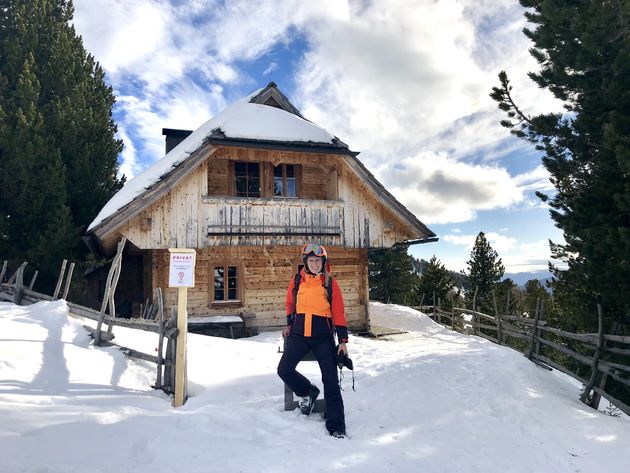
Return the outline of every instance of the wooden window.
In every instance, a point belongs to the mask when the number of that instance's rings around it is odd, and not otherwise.
[[[224,264],[216,264],[211,264],[211,304],[219,306],[227,305],[236,305],[240,306],[242,303],[242,299],[241,295],[242,291],[242,273],[241,269],[238,265]]]
[[[276,197],[298,197],[298,166],[291,164],[281,164],[274,167],[274,178],[273,195]]]
[[[237,197],[261,197],[261,188],[260,163],[254,162],[240,162],[238,161],[234,163],[234,192]]]

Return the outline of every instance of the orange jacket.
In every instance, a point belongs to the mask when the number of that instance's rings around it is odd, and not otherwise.
[[[297,298],[294,302],[294,291],[295,277],[291,278],[286,297],[286,306],[287,322],[292,332],[305,337],[318,337],[331,336],[334,327],[337,333],[337,337],[340,342],[347,342],[348,338],[347,323],[345,316],[342,294],[336,279],[331,277],[332,290],[331,305],[327,297],[327,290],[324,284],[324,275],[312,275],[302,269],[300,273],[300,282],[297,293]],[[295,314],[292,312],[295,306]]]

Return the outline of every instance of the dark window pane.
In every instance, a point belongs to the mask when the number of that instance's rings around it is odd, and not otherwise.
[[[229,266],[228,269],[228,276],[229,278],[233,278],[237,276],[237,267],[235,266]]]
[[[295,165],[285,165],[286,167],[286,174],[287,178],[290,178],[295,177]]]
[[[224,290],[222,289],[215,289],[214,294],[214,300],[224,300]]]
[[[241,162],[236,162],[235,165],[235,176],[246,176],[247,174],[247,163]]]
[[[236,300],[237,298],[237,293],[236,289],[229,289],[228,292],[228,299],[231,300]]]
[[[228,281],[228,288],[236,288],[237,286],[237,282],[236,278],[229,278]]]
[[[251,177],[258,177],[259,173],[259,163],[247,163],[247,168],[248,176]]]
[[[248,181],[247,188],[247,195],[251,197],[259,197],[259,179],[251,179],[251,177]]]
[[[282,177],[282,165],[280,165],[274,167],[274,177]]]
[[[239,196],[246,196],[247,194],[247,179],[243,177],[238,177],[240,178],[236,178],[236,195]]]
[[[296,182],[295,178],[290,178],[292,179],[287,179],[287,187],[286,196],[289,197],[295,197],[297,196],[296,187]]]

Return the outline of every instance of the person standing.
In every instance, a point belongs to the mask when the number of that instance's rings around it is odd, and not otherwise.
[[[318,244],[310,243],[303,246],[302,253],[304,268],[292,278],[287,291],[286,302],[287,327],[283,332],[285,339],[285,348],[277,369],[278,375],[300,399],[300,408],[303,415],[310,415],[320,391],[308,379],[296,370],[297,365],[311,349],[314,354],[321,370],[326,410],[326,427],[331,436],[343,439],[346,435],[344,406],[337,375],[337,353],[347,355],[348,330],[341,291],[336,279],[331,276],[325,248]],[[339,344],[338,350],[335,345],[334,336],[335,331]]]

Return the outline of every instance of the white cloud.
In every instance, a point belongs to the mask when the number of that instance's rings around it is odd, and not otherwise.
[[[525,72],[537,68],[527,51],[528,41],[519,30],[525,25],[521,7],[511,0],[444,0],[439,2],[398,0],[375,2],[276,0],[192,1],[174,5],[165,0],[75,0],[75,23],[89,51],[102,63],[115,88],[125,90],[118,96],[124,121],[118,125],[137,140],[135,154],[123,153],[124,169],[138,169],[147,149],[156,160],[163,152],[162,127],[195,128],[225,105],[225,90],[233,91],[252,81],[236,62],[258,59],[277,44],[290,43],[297,31],[310,46],[296,72],[297,97],[292,97],[307,117],[328,129],[361,152],[363,161],[406,206],[427,223],[461,222],[475,218],[476,211],[503,208],[522,201],[524,191],[541,188],[543,177],[532,171],[513,178],[500,166],[477,164],[495,162],[507,154],[529,146],[511,137],[498,125],[501,115],[488,95],[499,70],[506,69],[512,78],[517,99],[530,106],[529,112],[550,108],[550,99],[527,79]],[[272,62],[265,74],[277,67]]]
[[[518,241],[514,238],[499,234],[495,232],[483,233],[492,247],[500,256],[504,253],[511,251],[516,245]],[[446,235],[441,238],[445,241],[458,246],[464,246],[468,251],[473,249],[477,234],[469,234],[467,235]]]
[[[494,166],[474,165],[455,161],[442,154],[420,153],[418,155],[400,160],[395,165],[387,164],[377,171],[377,175],[385,185],[403,204],[427,223],[463,222],[472,219],[477,211],[508,207],[522,200],[522,193],[505,170]]]
[[[554,190],[554,185],[549,181],[550,176],[549,172],[541,165],[540,165],[530,171],[516,176],[513,178],[523,191],[549,191]]]

